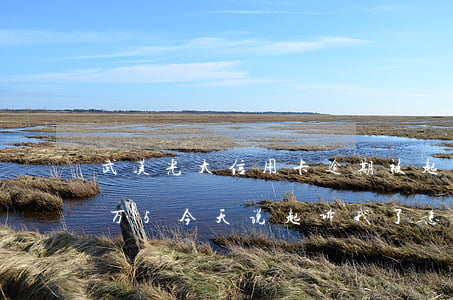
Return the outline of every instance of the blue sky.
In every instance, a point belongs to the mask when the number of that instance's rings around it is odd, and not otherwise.
[[[0,10],[0,108],[26,108],[65,109],[77,108],[159,110],[306,111],[335,114],[398,115],[452,115],[453,111],[453,1],[362,1],[356,0],[312,1],[275,0],[145,1],[26,1],[1,1]]]

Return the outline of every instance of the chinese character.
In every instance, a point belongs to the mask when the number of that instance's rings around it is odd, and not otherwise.
[[[298,167],[294,167],[295,171],[297,168],[299,171],[299,175],[302,175],[301,171],[303,170],[304,172],[308,172],[306,168],[309,168],[309,166],[304,164],[307,163],[301,159],[300,165]]]
[[[115,171],[113,167],[114,163],[112,163],[109,159],[108,161],[107,159],[106,164],[102,164],[103,168],[103,173],[104,173],[111,171],[114,175],[117,175],[117,172]]]
[[[363,161],[361,161],[361,169],[358,171],[359,173],[366,172],[365,174],[367,175],[371,172],[372,176],[373,174],[373,163],[371,160],[368,164],[366,161],[366,159]]]
[[[137,170],[135,166],[134,165],[134,170],[133,172],[139,175],[142,173],[146,175],[150,175],[144,171],[144,159],[143,159],[140,161],[137,162],[140,164],[139,170],[138,168],[138,172]]]
[[[290,207],[290,211],[289,216],[285,217],[287,218],[287,222],[286,220],[285,224],[290,222],[297,225],[299,225],[301,224],[297,221],[300,221],[300,217],[297,216],[297,212],[294,216],[292,213],[292,209]]]
[[[258,211],[254,210],[255,213],[256,211],[256,219],[254,216],[250,217],[252,220],[252,224],[259,223],[257,224],[263,225],[265,223],[265,219],[263,218],[262,222],[260,222],[261,214],[261,207]]]
[[[118,218],[118,223],[117,221],[118,225],[121,221],[121,214],[119,214],[125,211],[123,210],[119,210],[115,211],[111,211],[111,213],[115,213],[115,218],[114,216],[113,222],[115,222],[115,219]]]
[[[221,212],[219,217],[217,217],[217,221],[215,222],[220,223],[223,219],[223,223],[224,222],[229,225],[231,225],[224,219],[225,215],[226,214],[223,214],[224,209],[220,209],[220,213]]]
[[[207,166],[210,164],[206,163],[206,162],[204,159],[203,165],[199,166],[202,168],[200,172],[198,173],[203,173],[205,169],[208,173],[212,174],[212,172],[208,170]]]
[[[177,162],[173,160],[175,159],[172,159],[171,166],[170,163],[166,163],[170,165],[170,167],[165,169],[168,170],[167,175],[171,174],[170,173],[170,172],[174,175],[178,176],[181,175],[181,171],[179,171],[179,173],[174,174],[174,170],[178,168],[176,166]]]
[[[396,167],[394,164],[390,164],[391,172],[393,174],[395,173],[393,172],[404,174],[406,174],[402,171],[401,170],[400,163],[400,159],[398,159],[398,163]],[[393,159],[392,160],[393,162]]]
[[[340,164],[335,161],[337,160],[335,160],[330,164],[329,169],[330,170],[326,170],[326,172],[330,172],[336,174],[336,175],[340,175],[340,173],[335,171],[337,171],[337,166],[341,166]]]
[[[358,211],[358,215],[355,217],[354,218],[355,221],[360,221],[360,218],[363,217],[363,218],[368,224],[369,226],[370,224],[370,223],[366,217],[366,215],[367,215],[369,211],[367,210],[363,211],[361,207],[360,211]]]
[[[183,216],[179,221],[181,222],[186,221],[186,225],[188,225],[190,221],[190,218],[194,220],[197,220],[189,213],[188,208],[185,210],[185,212]]]
[[[400,209],[395,209],[393,210],[397,212],[397,222],[396,220],[395,224],[399,224],[400,222],[400,215],[402,210]]]
[[[333,209],[331,209],[325,214],[321,214],[320,217],[321,215],[323,219],[327,219],[325,218],[329,219],[331,224],[332,224],[333,215],[336,213],[331,210]]]
[[[438,174],[434,172],[437,171],[437,168],[434,168],[434,162],[430,167],[429,162],[429,158],[427,159],[427,163],[424,167],[424,171],[422,173],[428,172],[428,173],[436,175]]]
[[[434,217],[434,213],[432,209],[429,213],[429,215],[428,222],[425,221],[425,224],[436,225],[437,223],[433,221]]]
[[[245,173],[244,167],[244,163],[240,163],[242,164],[237,164],[238,170],[238,174],[240,175],[244,175]],[[235,160],[234,164],[228,169],[232,169],[232,175],[234,176],[236,172],[235,165],[236,167],[237,160]],[[243,160],[240,161],[243,162]]]
[[[144,223],[148,223],[149,221],[149,216],[148,218],[149,211],[146,211],[144,219]]]
[[[270,174],[275,173],[276,173],[276,167],[275,160],[273,159],[269,159],[269,166],[266,160],[265,165],[264,172],[262,173],[266,173],[267,169],[268,170]]]

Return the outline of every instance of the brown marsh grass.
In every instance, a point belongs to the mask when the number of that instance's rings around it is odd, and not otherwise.
[[[233,234],[229,236],[214,238],[215,243],[224,247],[239,247],[253,250],[257,248],[275,252],[280,251],[305,257],[309,262],[324,259],[327,264],[333,264],[337,268],[324,270],[328,272],[335,272],[341,279],[334,280],[336,287],[330,289],[346,294],[336,294],[331,298],[364,299],[425,299],[429,298],[450,299],[453,295],[453,282],[451,278],[453,274],[453,208],[444,206],[439,208],[410,206],[395,202],[382,203],[370,202],[361,203],[327,202],[310,203],[298,201],[291,192],[281,201],[263,201],[253,204],[269,213],[269,221],[274,224],[279,224],[301,232],[306,237],[299,242],[293,243],[274,240],[262,235],[244,235]],[[303,273],[309,273],[314,282],[332,283],[332,276],[320,277],[321,272],[314,276],[312,268],[308,267]],[[428,276],[437,282],[435,290],[420,288],[428,282],[421,283],[419,276]],[[341,285],[344,279],[357,288],[357,295],[352,295],[350,290]],[[359,221],[353,220],[360,210],[367,212],[368,225],[363,218]],[[297,214],[297,225],[287,220],[291,210],[293,215]],[[322,218],[329,210],[334,212],[332,220]],[[396,224],[397,220],[396,209],[401,209],[400,223]],[[432,209],[436,213],[430,224],[429,214]],[[365,296],[362,291],[372,292]],[[319,298],[330,298],[319,294]]]
[[[28,135],[24,137],[28,138],[32,138],[44,140],[48,142],[55,142],[56,140],[56,136],[54,135]]]
[[[430,122],[424,124],[431,124],[437,126],[452,126],[453,122],[453,117],[449,116],[359,116],[335,115],[313,115],[291,114],[241,114],[219,113],[215,114],[203,113],[198,114],[194,113],[123,113],[119,112],[89,113],[65,112],[56,111],[54,112],[5,112],[0,113],[0,128],[12,128],[27,127],[49,125],[73,123],[114,123],[116,122],[134,124],[161,123],[172,123],[176,124],[187,123],[202,123],[225,122],[237,123],[258,122],[280,122],[284,121],[317,122],[342,121],[351,121],[360,124],[400,123],[403,125],[416,125],[422,122]]]
[[[329,161],[334,161],[334,160],[338,163],[359,164],[365,161],[368,162],[372,161],[374,165],[375,164],[380,165],[387,167],[388,167],[392,164],[397,165],[398,161],[397,159],[391,158],[385,158],[373,156],[371,157],[364,157],[357,155],[346,156],[336,155],[338,156],[333,156],[328,158]]]
[[[438,145],[438,146],[449,147],[453,147],[453,143],[450,143],[444,142],[439,144]]]
[[[443,243],[451,238],[451,230],[441,239],[441,232],[445,227],[422,229],[421,233],[413,229],[401,235],[400,246],[393,245],[364,227],[349,238],[340,239],[326,235],[313,235],[306,239],[291,243],[265,234],[244,236],[236,235],[214,239],[216,243],[228,249],[226,253],[216,253],[208,243],[200,243],[192,237],[175,236],[149,240],[134,261],[129,261],[124,253],[122,240],[115,238],[82,236],[66,232],[56,232],[49,235],[43,235],[35,232],[15,231],[6,227],[0,227],[0,288],[5,297],[26,299],[254,299],[446,299],[453,296],[452,267],[453,263],[451,244]],[[261,207],[275,211],[286,210],[287,206],[271,206],[264,202]],[[427,233],[422,242],[416,243],[413,234],[417,237]],[[318,214],[323,207],[312,207],[311,212]],[[298,213],[301,207],[290,203]]]
[[[50,142],[43,142],[39,143],[29,142],[19,142],[17,143],[6,143],[6,145],[9,145],[17,147],[55,147],[55,144]]]
[[[86,180],[82,178],[75,178],[67,180],[56,177],[49,178],[41,177],[35,177],[22,175],[14,179],[4,180],[0,180],[0,211],[12,210],[15,211],[52,211],[61,210],[63,207],[62,199],[79,199],[93,196],[100,192],[99,187],[95,180]]]
[[[150,149],[162,151],[178,151],[203,152],[217,151],[220,149],[225,149],[234,147],[238,145],[233,139],[227,137],[217,136],[192,136],[187,136],[170,137],[150,136],[107,136],[64,136],[58,137],[58,143],[73,143],[90,148],[101,148],[105,149],[113,147],[114,148],[121,144],[121,149]]]
[[[50,127],[38,128],[27,129],[23,129],[20,131],[28,132],[32,132],[49,133],[56,133],[56,126],[48,126]]]
[[[328,172],[330,165],[322,164],[311,166],[300,176],[298,170],[292,169],[279,169],[276,174],[265,173],[260,169],[252,169],[245,171],[245,175],[235,175],[250,178],[269,180],[297,182],[303,183],[340,190],[363,191],[367,191],[385,194],[401,193],[405,195],[418,194],[424,194],[434,196],[453,195],[453,171],[449,170],[438,170],[437,175],[424,173],[422,169],[418,169],[411,166],[400,168],[405,174],[396,173],[392,174],[390,168],[378,165],[373,165],[373,175],[368,175],[358,172],[360,168],[358,165],[354,165],[344,164],[338,167],[337,171],[339,175]],[[232,176],[231,170],[221,170],[212,172],[215,174],[225,176]],[[384,158],[382,161],[387,162]]]
[[[267,149],[278,150],[299,151],[326,151],[343,148],[339,145],[328,145],[324,146],[314,145],[301,146],[287,145],[283,144],[271,143],[272,144],[267,144],[266,147]]]
[[[438,126],[453,126],[453,117],[449,116],[352,116],[284,114],[231,114],[227,113],[217,114],[202,113],[198,114],[190,113],[118,113],[114,112],[108,113],[89,113],[57,112],[10,112],[0,113],[0,128],[15,128],[48,125],[75,123],[81,124],[88,123],[109,123],[144,124],[154,124],[158,123],[175,124],[214,123],[218,122],[241,123],[270,122],[283,122],[287,121],[300,122],[329,122],[334,121],[351,122],[357,124],[357,134],[364,135],[385,135],[409,137],[423,139],[432,139],[453,140],[453,131],[439,128],[410,128],[409,126],[422,124]],[[44,129],[43,132],[52,132],[51,129]]]
[[[441,128],[411,128],[409,124],[400,124],[396,123],[386,124],[366,124],[366,123],[357,127],[357,135],[380,135],[395,136],[412,138],[430,140],[453,140],[453,130],[449,130]]]
[[[453,153],[436,153],[438,154],[434,154],[431,156],[438,158],[449,159],[453,159]]]
[[[172,154],[154,151],[112,148],[76,148],[56,147],[54,144],[38,143],[34,145],[18,148],[10,148],[0,149],[0,162],[10,162],[29,165],[34,164],[54,165],[77,164],[100,163],[104,163],[108,160],[113,161],[120,161],[124,160],[133,161],[144,159],[168,156],[173,156]]]

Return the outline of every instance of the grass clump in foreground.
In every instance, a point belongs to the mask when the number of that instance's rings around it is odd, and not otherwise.
[[[446,299],[453,296],[452,268],[453,264],[452,233],[443,222],[441,227],[429,227],[414,225],[399,235],[400,245],[396,245],[387,238],[369,228],[357,226],[355,230],[341,238],[329,234],[328,227],[294,243],[276,239],[267,234],[233,235],[212,240],[229,250],[223,254],[216,253],[207,242],[202,244],[193,239],[178,235],[148,240],[133,262],[129,261],[122,250],[124,246],[120,239],[81,236],[65,232],[57,232],[49,236],[31,232],[18,232],[6,227],[0,227],[0,293],[12,298],[41,299],[77,298],[82,299],[365,299]],[[258,205],[271,213],[271,222],[290,206],[299,211],[305,204],[293,201],[272,204],[264,201]],[[310,211],[316,213],[330,205],[341,215],[340,208],[349,204],[327,204],[314,205]],[[443,214],[451,219],[451,209],[444,209]],[[342,252],[342,256],[331,254],[335,251]],[[324,223],[314,222],[321,228]]]
[[[9,162],[28,165],[36,164],[55,165],[76,164],[105,163],[107,160],[124,161],[122,160],[133,161],[144,159],[168,156],[172,156],[172,154],[154,151],[129,149],[109,148],[102,149],[94,148],[76,148],[58,147],[54,144],[46,143],[37,143],[25,147],[17,148],[10,148],[0,149],[0,162]]]
[[[14,179],[6,180],[0,180],[0,211],[8,210],[21,211],[52,211],[61,210],[63,207],[62,199],[73,199],[84,198],[96,195],[100,191],[98,185],[95,180],[86,180],[82,178],[75,178],[67,180],[56,177],[48,178],[27,176],[23,175]]]
[[[434,196],[444,196],[453,195],[453,171],[449,170],[438,170],[436,175],[427,172],[423,174],[423,169],[418,169],[412,166],[400,168],[406,174],[396,173],[392,174],[388,165],[391,160],[379,157],[377,161],[385,165],[373,165],[373,174],[366,175],[358,172],[360,169],[360,164],[353,164],[360,158],[353,156],[351,157],[337,157],[341,162],[337,170],[340,174],[339,175],[328,172],[330,165],[324,164],[311,165],[300,176],[299,171],[294,169],[279,169],[276,174],[264,173],[262,169],[251,169],[246,171],[241,177],[269,180],[298,182],[303,183],[340,190],[363,191],[367,191],[385,194],[401,193],[405,195],[420,194],[424,194]],[[221,170],[212,172],[215,174],[225,176],[232,176],[231,170]]]

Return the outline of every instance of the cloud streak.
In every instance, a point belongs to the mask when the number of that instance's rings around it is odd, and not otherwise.
[[[398,7],[394,5],[381,5],[379,6],[372,7],[368,10],[372,11],[381,12],[392,12],[398,10]]]
[[[69,43],[89,43],[112,42],[122,41],[130,39],[134,36],[130,35],[132,34],[118,33],[82,32],[60,32],[56,31],[34,30],[12,29],[0,29],[0,46],[17,46],[37,44],[46,44]]]
[[[207,11],[204,13],[213,14],[231,14],[254,15],[307,15],[313,15],[317,16],[324,15],[338,15],[338,13],[330,12],[323,12],[301,11],[295,11],[273,10],[215,10],[213,11]]]
[[[367,40],[338,36],[340,37],[324,37],[311,41],[276,41],[255,39],[241,40],[233,40],[218,38],[203,37],[190,40],[184,43],[168,46],[148,46],[136,47],[117,52],[104,54],[79,56],[72,58],[79,59],[108,58],[139,56],[151,56],[163,53],[178,52],[190,53],[188,52],[199,53],[202,51],[208,51],[209,53],[230,54],[237,54],[259,56],[271,56],[300,53],[328,48],[351,46],[367,43]]]
[[[225,62],[188,63],[184,64],[163,64],[159,65],[155,64],[141,65],[103,69],[89,69],[79,70],[57,73],[47,73],[4,77],[4,82],[35,82],[58,83],[175,83],[213,81],[224,80],[236,80],[245,79],[249,73],[245,72],[232,70],[239,64],[239,61],[227,61]]]

